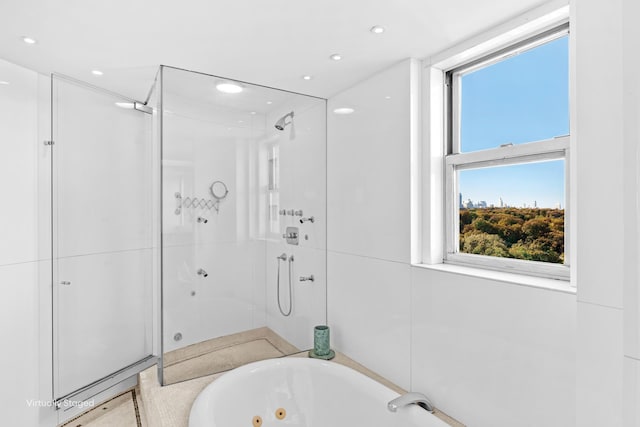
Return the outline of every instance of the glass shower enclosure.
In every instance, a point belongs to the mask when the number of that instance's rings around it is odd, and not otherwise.
[[[61,75],[52,75],[51,197],[52,245],[52,398],[59,403],[92,399],[158,362],[160,383],[169,384],[230,369],[251,361],[288,355],[313,347],[313,327],[326,322],[326,100],[162,65],[146,102],[139,102]],[[77,408],[60,407],[60,423],[73,417]]]
[[[154,253],[158,252],[154,229],[152,115],[141,103],[63,76],[53,75],[51,80],[52,94],[52,140],[48,142],[51,149],[52,230],[53,372],[53,398],[62,413],[72,413],[76,409],[64,403],[90,398],[156,362],[154,347],[153,297],[154,293]]]
[[[163,385],[231,369],[244,363],[292,354],[313,347],[313,326],[326,323],[326,100],[163,65],[157,84],[157,134],[161,139],[162,355],[159,374]]]

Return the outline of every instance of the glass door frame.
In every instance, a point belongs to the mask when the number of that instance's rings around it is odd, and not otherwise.
[[[60,323],[57,315],[59,310],[58,286],[61,286],[58,268],[59,252],[56,242],[59,238],[59,226],[57,220],[59,216],[57,210],[59,197],[58,193],[57,164],[59,155],[56,148],[56,133],[58,114],[58,108],[56,104],[56,89],[58,82],[69,83],[88,90],[121,99],[123,102],[132,103],[134,109],[147,114],[153,114],[153,110],[143,102],[137,101],[122,95],[58,73],[52,73],[50,77],[51,90],[50,95],[50,111],[51,117],[50,140],[45,142],[51,148],[50,181],[51,207],[50,215],[51,225],[51,296],[52,312],[51,327],[52,349],[51,361],[52,371],[52,383],[51,393],[55,408],[71,411],[75,407],[66,405],[65,402],[85,401],[117,385],[123,381],[156,364],[157,360],[157,347],[156,308],[153,300],[148,303],[154,305],[150,310],[153,317],[151,340],[151,353],[141,359],[105,376],[68,393],[58,396],[56,386],[59,380],[58,365],[58,353],[59,349],[58,334]],[[152,271],[152,286],[154,294],[157,284],[157,273]],[[158,269],[154,253],[153,257],[152,270]],[[150,98],[153,90],[153,86],[148,94]],[[154,224],[153,234],[158,232]],[[155,143],[150,137],[149,144]],[[154,235],[152,240],[157,241]]]

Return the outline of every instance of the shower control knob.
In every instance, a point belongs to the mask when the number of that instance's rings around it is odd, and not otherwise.
[[[67,286],[71,285],[71,282],[69,281],[61,281],[60,284],[63,285]]]
[[[314,223],[315,221],[315,219],[312,215],[311,217],[304,218],[306,217],[300,218],[299,222],[302,224],[306,222]]]
[[[308,276],[300,276],[299,278],[300,282],[311,281],[309,282],[314,282],[315,280],[313,273],[312,275]]]

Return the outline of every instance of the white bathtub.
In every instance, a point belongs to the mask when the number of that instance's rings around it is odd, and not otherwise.
[[[192,406],[188,427],[266,427],[289,426],[314,427],[426,427],[448,426],[444,422],[416,405],[405,406],[392,413],[387,408],[387,403],[400,395],[381,384],[354,370],[335,363],[306,358],[282,358],[262,361],[246,365],[229,372],[210,384],[199,395]]]

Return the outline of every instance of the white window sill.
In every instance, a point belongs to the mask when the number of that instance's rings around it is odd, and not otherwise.
[[[424,264],[412,264],[412,267],[422,268],[454,274],[484,279],[517,285],[531,287],[572,294],[576,294],[576,288],[572,286],[567,281],[517,274],[450,264],[441,263],[432,265]]]

